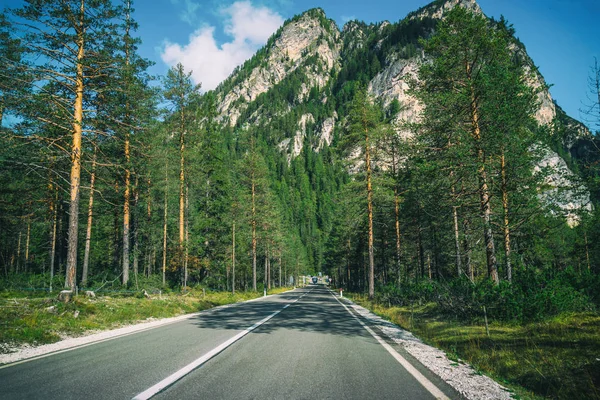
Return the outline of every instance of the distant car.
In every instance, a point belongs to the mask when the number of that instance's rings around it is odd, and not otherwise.
[[[312,282],[313,284],[317,284],[318,282],[318,278],[316,277],[312,277]]]

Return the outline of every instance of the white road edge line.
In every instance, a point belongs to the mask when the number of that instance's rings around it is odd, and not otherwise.
[[[132,400],[147,400],[173,384],[205,363],[217,355],[255,329],[268,321],[285,309],[298,301],[311,291],[305,293],[292,302],[287,304],[281,309],[266,317],[233,337],[202,356],[151,387],[135,396]]]
[[[246,303],[262,300],[273,296],[277,296],[286,293],[292,292],[294,290],[289,290],[281,293],[268,295],[265,297],[260,297],[249,300],[224,305],[215,307],[201,311],[170,318],[174,320],[168,322],[146,327],[104,338],[94,340],[90,342],[52,351],[16,361],[3,364],[0,364],[0,369],[8,368],[13,366],[40,359],[75,350],[98,344],[115,339],[121,338],[154,329],[163,327],[202,315],[208,313],[212,313],[222,309]],[[110,330],[106,331],[101,331],[97,333],[109,332]],[[118,330],[122,328],[117,328],[114,330]],[[134,322],[132,326],[136,325]]]
[[[422,374],[409,362],[378,335],[360,319],[355,314],[351,312],[349,308],[338,299],[333,291],[330,290],[330,292],[337,302],[345,308],[347,312],[361,324],[384,348],[428,391],[437,399],[442,400],[450,400],[447,396],[428,379]]]

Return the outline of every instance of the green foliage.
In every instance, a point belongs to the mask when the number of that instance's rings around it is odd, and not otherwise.
[[[570,141],[578,125],[558,108],[554,129],[539,129],[532,120],[537,92],[527,89],[524,65],[535,71],[506,20],[491,21],[458,9],[443,21],[415,15],[393,24],[368,24],[352,21],[343,29],[340,63],[330,67],[310,49],[294,67],[284,55],[287,75],[251,102],[240,98],[233,106],[242,113],[233,127],[219,108],[222,97],[249,78],[255,68],[267,68],[271,50],[284,28],[275,33],[264,47],[213,92],[200,94],[189,73],[176,65],[162,81],[162,101],[157,91],[149,89],[148,62],[137,55],[138,40],[132,36],[136,23],[117,12],[109,46],[86,64],[87,72],[111,59],[112,73],[89,77],[85,128],[81,204],[88,205],[93,158],[96,162],[89,279],[87,287],[105,290],[175,290],[182,285],[182,253],[187,254],[188,285],[231,291],[235,248],[235,290],[247,289],[252,279],[252,220],[257,224],[257,281],[263,285],[265,261],[271,264],[272,281],[278,282],[281,261],[283,281],[303,273],[327,272],[341,286],[360,291],[366,287],[367,233],[365,175],[360,167],[363,157],[353,151],[363,146],[367,129],[372,152],[373,214],[376,277],[384,300],[404,304],[432,301],[458,318],[479,318],[484,304],[491,318],[525,322],[567,310],[586,310],[586,304],[598,304],[597,275],[600,258],[598,212],[582,218],[582,224],[573,230],[539,204],[537,189],[544,174],[530,174],[537,160],[531,146],[546,141],[589,183],[595,202],[599,199],[597,139]],[[0,162],[7,172],[0,175],[0,271],[6,288],[48,288],[53,226],[57,231],[53,287],[61,287],[66,257],[67,221],[65,176],[69,174],[68,135],[70,115],[51,101],[60,97],[70,107],[73,92],[64,82],[44,84],[43,90],[6,87],[24,64],[22,49],[7,20],[0,20],[3,59],[0,93],[8,112],[20,118],[16,124],[2,127]],[[431,62],[424,63],[414,93],[427,107],[418,126],[393,126],[405,107],[397,100],[373,101],[365,90],[376,75],[403,58],[419,63],[424,53]],[[510,255],[498,253],[500,280],[506,280],[508,260],[517,272],[512,285],[504,282],[496,288],[482,281],[486,273],[477,172],[485,164],[492,207],[490,226],[495,243],[504,243],[504,215],[508,216],[513,248]],[[131,261],[138,271],[125,288],[118,280],[123,259],[123,201],[126,169],[131,173]],[[338,45],[335,24],[316,8],[287,22],[311,17],[325,29],[316,44]],[[180,146],[184,141],[186,249],[179,248]],[[481,139],[473,141],[469,107],[471,87],[480,100]],[[479,75],[467,83],[458,54],[466,55]],[[336,119],[330,147],[318,136],[325,121]],[[323,87],[311,86],[313,72],[329,79]],[[131,161],[125,165],[124,141],[131,138]],[[395,132],[417,131],[414,140],[406,141]],[[251,181],[255,182],[256,210],[251,214]],[[476,61],[468,50],[477,47],[482,52]],[[80,229],[80,258],[83,254],[84,229]],[[291,148],[301,143],[302,151],[291,157]],[[166,263],[166,283],[162,282],[163,255]],[[456,36],[448,30],[466,23]],[[472,275],[476,284],[455,277]],[[578,273],[556,276],[571,267]],[[503,194],[508,193],[508,208],[503,208]],[[351,163],[346,158],[351,152],[358,158]],[[166,106],[158,117],[157,103]],[[423,12],[441,6],[437,1]],[[81,221],[88,210],[81,206]],[[482,149],[484,158],[474,156]]]
[[[123,325],[146,320],[150,318],[166,318],[204,310],[217,306],[248,300],[262,295],[262,293],[239,292],[235,294],[220,292],[204,291],[200,288],[184,294],[170,294],[156,290],[148,290],[151,298],[146,298],[141,291],[125,293],[112,292],[105,295],[99,293],[96,298],[74,297],[73,301],[66,303],[59,302],[54,296],[49,297],[46,293],[43,297],[31,298],[30,292],[14,291],[0,291],[0,318],[3,322],[0,328],[0,352],[9,351],[3,346],[36,345],[56,342],[66,335],[78,336],[93,330],[115,328]],[[279,292],[286,289],[281,289],[273,292]]]
[[[459,363],[466,362],[473,366],[477,374],[486,373],[513,391],[514,397],[527,399],[548,398],[566,399],[579,398],[594,398],[599,383],[597,378],[600,365],[595,356],[600,345],[600,317],[597,312],[563,313],[555,317],[532,323],[518,324],[511,322],[489,321],[489,336],[481,319],[466,321],[447,314],[431,303],[420,305],[391,306],[386,302],[369,303],[364,297],[347,294],[354,300],[385,318],[412,332],[426,342],[446,351],[448,358]]]
[[[515,281],[511,284],[505,281],[496,286],[488,280],[480,280],[474,283],[465,278],[459,278],[447,281],[420,280],[412,283],[382,287],[376,299],[383,304],[406,306],[414,303],[423,304],[434,302],[440,311],[449,316],[453,316],[463,321],[483,320],[485,307],[489,320],[508,321],[527,323],[544,320],[562,313],[592,311],[600,307],[600,303],[594,289],[600,282],[596,276],[578,274],[572,268],[558,273],[546,272],[542,273],[531,270],[518,271]]]

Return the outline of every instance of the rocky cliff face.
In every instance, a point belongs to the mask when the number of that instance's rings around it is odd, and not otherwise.
[[[301,73],[302,78],[294,89],[293,98],[279,112],[280,116],[295,113],[296,123],[285,131],[278,147],[288,155],[288,160],[298,156],[304,147],[308,128],[316,136],[311,145],[314,151],[320,151],[324,146],[332,143],[336,126],[344,126],[347,116],[332,112],[306,112],[305,106],[313,95],[313,110],[315,92],[323,109],[332,109],[333,87],[343,90],[347,71],[368,46],[379,51],[380,57],[374,61],[368,85],[368,93],[385,107],[395,100],[399,101],[400,109],[395,122],[397,133],[404,139],[411,137],[412,133],[403,127],[408,123],[417,122],[424,106],[408,93],[409,81],[416,78],[418,70],[427,57],[416,45],[392,46],[382,54],[382,50],[390,41],[394,31],[387,21],[373,26],[353,21],[346,24],[341,33],[333,21],[327,20],[322,9],[313,9],[287,22],[260,53],[245,66],[242,72],[233,75],[223,86],[228,89],[219,92],[219,112],[223,121],[231,126],[248,122],[255,124],[268,124],[273,115],[265,112],[262,106],[256,107],[247,122],[239,120],[245,110],[262,94],[267,93],[295,73]],[[589,207],[589,195],[583,190],[558,154],[547,148],[543,148],[545,156],[540,168],[547,168],[552,171],[546,184],[549,189],[542,196],[544,200],[558,206],[573,223],[575,216],[574,211]],[[539,124],[552,127],[557,115],[557,109],[543,79],[520,43],[515,43],[513,50],[520,53],[530,77],[530,86],[541,89],[539,96],[539,108],[535,116]],[[404,22],[417,24],[421,20],[434,20],[442,18],[453,7],[460,6],[484,14],[475,0],[439,0],[408,15]],[[580,137],[589,135],[584,126],[569,118],[570,127],[563,140],[566,149]],[[362,158],[359,151],[352,155],[358,164]],[[561,189],[570,185],[579,189],[570,191]]]
[[[437,19],[442,19],[446,13],[455,7],[458,6],[468,9],[477,14],[483,14],[483,11],[475,0],[446,0],[444,1],[435,1],[409,14],[406,18],[413,19],[421,19],[427,17]]]
[[[259,60],[252,60],[258,63],[252,70],[248,77],[235,85],[228,91],[219,93],[219,105],[218,110],[222,119],[227,121],[231,126],[235,126],[243,110],[261,94],[268,91],[287,77],[291,73],[300,68],[304,69],[307,79],[298,90],[297,96],[300,101],[306,98],[312,87],[324,88],[330,79],[330,70],[339,66],[339,58],[341,42],[339,30],[333,21],[327,21],[322,10],[315,9],[284,25],[276,35],[277,37],[270,47],[266,48],[266,54],[258,56]],[[235,76],[228,79],[235,81]],[[307,63],[310,58],[312,62]]]

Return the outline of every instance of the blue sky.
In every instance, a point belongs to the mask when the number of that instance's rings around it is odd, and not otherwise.
[[[237,65],[256,51],[284,20],[313,7],[322,7],[328,17],[335,20],[340,27],[349,19],[358,19],[366,22],[397,21],[405,17],[407,13],[427,4],[428,0],[199,0],[138,0],[134,2],[135,11],[134,17],[140,25],[138,35],[142,40],[141,55],[157,63],[150,72],[157,75],[165,74],[169,66],[181,60],[188,69],[193,69],[195,81],[201,81],[205,89],[211,89]],[[600,58],[600,0],[477,0],[485,14],[499,18],[501,14],[514,25],[517,35],[551,87],[551,96],[572,116],[581,120],[580,110],[588,92],[587,79],[595,57]],[[20,6],[22,0],[0,0],[0,6]]]

